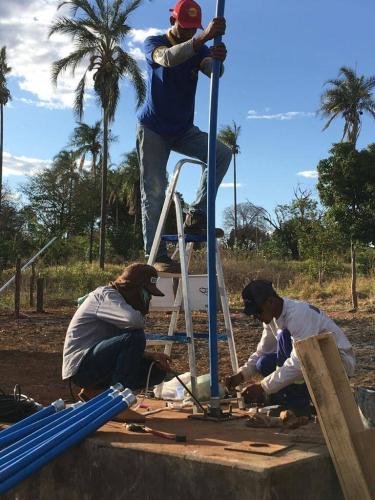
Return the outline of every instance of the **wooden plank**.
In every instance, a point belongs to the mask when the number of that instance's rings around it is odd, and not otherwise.
[[[330,373],[331,378],[343,412],[351,433],[363,431],[364,425],[359,412],[352,389],[350,387],[348,378],[335,341],[332,334],[325,333],[327,334],[322,334],[317,337],[323,357]]]
[[[228,446],[225,447],[225,450],[236,451],[251,453],[266,455],[271,456],[278,452],[283,451],[293,446],[293,443],[285,444],[273,443],[269,443],[249,441],[246,441]]]
[[[342,363],[332,334],[321,334],[295,343],[295,348],[301,364],[301,368],[307,385],[318,414],[321,427],[337,473],[345,498],[349,500],[371,500],[369,487],[353,441],[351,425],[355,426],[353,431],[358,431],[359,426],[356,412],[360,418],[346,375],[343,371]]]
[[[371,498],[375,498],[375,476],[374,472],[375,462],[375,427],[370,429],[366,429],[357,433],[353,433],[352,437],[358,454],[367,479],[369,480],[369,489],[370,487]]]

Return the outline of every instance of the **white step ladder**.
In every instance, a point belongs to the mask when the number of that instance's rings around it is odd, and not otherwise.
[[[204,237],[184,233],[183,211],[180,198],[176,191],[177,181],[182,168],[186,163],[200,165],[203,169],[207,166],[202,162],[190,159],[182,159],[177,163],[167,190],[165,199],[148,261],[148,265],[154,265],[161,240],[170,241],[178,243],[172,258],[174,258],[179,254],[181,269],[181,274],[159,273],[160,279],[158,287],[165,293],[165,297],[152,297],[150,311],[172,311],[171,318],[167,335],[146,334],[146,338],[149,345],[165,345],[165,353],[170,355],[173,343],[187,343],[189,364],[191,376],[191,390],[196,395],[196,382],[197,374],[194,342],[198,340],[209,339],[208,333],[194,333],[192,311],[205,309],[208,313],[208,279],[207,275],[189,275],[189,266],[195,242],[206,242]],[[238,363],[226,290],[218,243],[216,243],[216,267],[218,291],[225,324],[225,333],[217,335],[218,341],[227,341],[233,373],[238,373]],[[175,202],[177,229],[178,235],[162,235],[163,231],[172,200]],[[176,332],[179,313],[183,307],[186,332]],[[175,284],[178,279],[177,291]]]

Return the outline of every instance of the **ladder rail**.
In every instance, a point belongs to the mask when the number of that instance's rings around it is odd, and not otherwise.
[[[232,367],[233,373],[237,373],[239,368],[236,354],[235,340],[234,342],[233,329],[230,314],[228,302],[228,298],[225,285],[223,269],[219,252],[220,252],[219,246],[217,242],[216,246],[216,250],[217,254],[216,263],[217,279],[220,297],[226,332],[228,339],[231,363]]]
[[[151,265],[155,262],[161,239],[165,223],[175,191],[180,172],[184,164],[189,163],[199,165],[202,167],[206,167],[205,163],[198,160],[188,159],[181,159],[176,165],[167,189],[165,199],[154,238],[149,257],[148,258],[148,264]]]
[[[187,336],[191,337],[191,341],[188,347],[188,353],[191,378],[191,388],[193,393],[196,394],[196,379],[197,375],[196,368],[195,350],[193,334],[193,327],[192,316],[189,301],[189,290],[188,269],[188,265],[186,251],[185,237],[183,223],[183,216],[181,202],[179,197],[175,192],[174,196],[174,200],[176,212],[176,218],[178,234],[178,242],[180,257],[181,272],[182,294],[184,309],[186,332]]]

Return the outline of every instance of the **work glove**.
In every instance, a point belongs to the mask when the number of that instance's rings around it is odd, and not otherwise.
[[[243,390],[241,394],[246,404],[256,403],[257,404],[261,404],[266,402],[266,394],[264,390],[260,384],[255,383],[248,386],[248,387]]]
[[[245,381],[241,372],[240,372],[234,375],[225,377],[224,381],[224,385],[228,388],[229,391],[234,389],[239,385]]]
[[[171,360],[169,356],[164,353],[156,352],[144,352],[144,357],[152,360],[156,362],[160,369],[161,369],[166,372],[169,372],[171,368],[170,367]]]

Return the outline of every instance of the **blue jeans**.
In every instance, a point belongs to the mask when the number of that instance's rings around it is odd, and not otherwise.
[[[145,388],[150,365],[153,360],[143,358],[146,342],[143,330],[133,330],[102,341],[93,346],[86,354],[83,359],[76,374],[72,376],[72,380],[78,387],[85,387],[106,388],[119,382],[126,388],[133,390]],[[153,365],[151,372],[149,384],[152,386],[160,383],[165,379],[166,372],[160,369],[157,365]]]
[[[259,358],[256,364],[257,371],[264,376],[269,375],[275,371],[276,367],[281,367],[290,356],[293,347],[290,332],[286,329],[277,332],[277,352],[263,355]],[[284,388],[277,393],[271,395],[271,401],[276,404],[282,404],[291,408],[302,409],[310,404],[310,396],[306,384],[291,384]]]
[[[144,244],[146,255],[150,252],[164,201],[167,184],[167,175],[166,168],[170,153],[172,151],[207,163],[208,149],[208,134],[201,131],[198,127],[194,126],[182,135],[176,138],[167,138],[159,135],[146,127],[139,125],[137,133],[137,148],[140,164],[141,184],[142,220]],[[232,157],[231,150],[221,142],[217,142],[216,159],[216,192],[227,171]],[[190,206],[190,212],[199,211],[207,214],[207,166],[202,171],[200,182],[195,201]],[[162,241],[159,248],[158,257],[166,255],[166,243]]]

